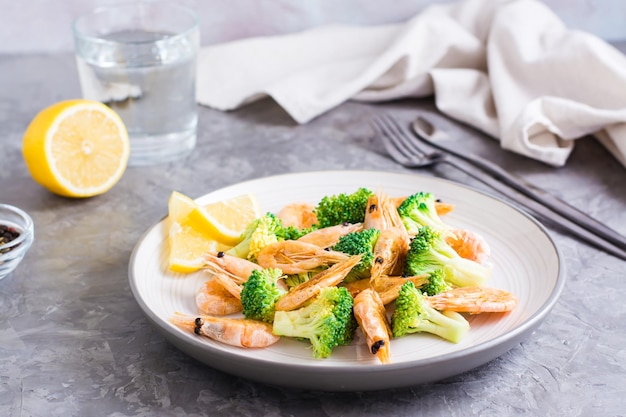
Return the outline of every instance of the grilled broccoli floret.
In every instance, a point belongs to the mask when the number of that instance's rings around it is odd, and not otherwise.
[[[430,274],[442,268],[445,281],[449,284],[460,287],[469,286],[481,286],[488,280],[491,274],[491,268],[461,257],[445,240],[440,233],[427,225],[419,229],[418,233],[411,241],[405,262],[404,275],[411,276],[425,274]]]
[[[350,194],[343,193],[335,195],[323,197],[314,210],[317,220],[315,227],[322,228],[333,226],[344,223],[359,223],[364,221],[365,214],[368,198],[373,195],[372,191],[366,188],[359,188],[358,190]]]
[[[327,287],[322,289],[316,298],[308,304],[298,309],[289,311],[276,311],[273,324],[273,333],[277,335],[309,340],[312,346],[313,356],[317,358],[328,358],[336,346],[349,344],[353,337],[357,324],[352,311],[353,299],[347,289],[342,287]]]
[[[243,283],[241,293],[241,301],[243,308],[243,313],[246,318],[272,323],[274,319],[275,307],[276,302],[286,293],[286,290],[277,285],[277,281],[283,276],[281,269],[271,268],[253,270],[247,281]]]
[[[402,285],[395,303],[395,309],[392,315],[391,321],[391,325],[393,337],[397,338],[412,333],[425,332],[437,335],[456,344],[460,341],[470,328],[468,321],[459,313],[449,311],[443,312],[436,310],[430,306],[420,291],[416,288],[412,282],[408,281]]]
[[[426,192],[418,192],[411,195],[404,200],[397,209],[401,219],[410,235],[415,235],[422,226],[428,226],[438,230],[444,230],[450,228],[441,219],[437,213],[435,205],[436,201],[435,197],[432,193]]]
[[[440,293],[451,289],[452,288],[445,280],[445,274],[443,269],[438,269],[430,273],[427,283],[420,287],[420,290],[424,293],[429,296],[433,296]]]
[[[373,250],[380,235],[380,230],[373,228],[352,232],[341,237],[339,241],[330,249],[345,253],[349,255],[363,255],[360,262],[350,271],[343,282],[350,282],[371,277],[370,272],[374,258]]]

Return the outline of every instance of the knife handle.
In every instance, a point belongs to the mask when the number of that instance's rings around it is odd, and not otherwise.
[[[588,215],[565,202],[557,197],[534,185],[527,182],[521,178],[511,174],[499,166],[485,159],[473,154],[467,154],[463,159],[477,166],[490,174],[496,179],[512,187],[521,193],[538,202],[571,221],[610,242],[622,250],[626,251],[626,238]]]
[[[566,231],[591,245],[623,260],[626,260],[626,250],[606,240],[591,232],[577,223],[567,218],[560,215],[541,203],[531,198],[527,198],[498,179],[482,170],[478,170],[476,166],[455,158],[454,156],[448,155],[448,158],[443,159],[440,163],[447,163],[491,187],[513,202],[516,207],[533,215],[551,224],[559,226]]]
[[[475,154],[460,152],[450,147],[442,145],[435,137],[442,134],[446,135],[445,130],[441,130],[435,127],[432,122],[423,117],[419,116],[411,125],[413,131],[419,139],[459,160],[469,163],[478,168],[530,198],[552,210],[568,220],[606,240],[626,252],[626,237],[618,233],[587,214],[570,205],[566,202],[538,187],[508,172],[496,164]]]

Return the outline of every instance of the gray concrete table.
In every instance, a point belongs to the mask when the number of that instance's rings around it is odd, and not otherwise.
[[[128,169],[119,184],[103,196],[82,200],[65,199],[49,193],[31,180],[21,156],[21,138],[28,123],[37,112],[53,102],[80,96],[73,56],[67,55],[0,56],[0,141],[2,152],[0,175],[0,202],[19,206],[33,215],[37,237],[25,260],[12,275],[0,282],[0,416],[378,416],[382,415],[483,416],[626,416],[626,284],[625,263],[575,240],[558,229],[549,229],[562,253],[568,273],[566,287],[557,305],[536,332],[510,351],[482,367],[436,383],[379,392],[330,393],[295,390],[248,381],[204,366],[173,347],[149,324],[130,292],[127,270],[131,250],[144,231],[167,214],[166,201],[173,189],[194,197],[243,180],[283,173],[320,170],[359,169],[410,172],[393,162],[374,139],[367,122],[370,115],[389,110],[408,123],[417,108],[434,109],[431,100],[411,100],[375,105],[348,102],[304,126],[298,126],[274,103],[267,99],[228,114],[201,107],[198,147],[187,159],[159,166]],[[626,172],[593,138],[580,139],[566,167],[558,169],[500,150],[495,141],[473,134],[466,139],[466,145],[584,210],[626,234]],[[461,173],[439,168],[419,171],[424,175],[435,175],[482,188]]]

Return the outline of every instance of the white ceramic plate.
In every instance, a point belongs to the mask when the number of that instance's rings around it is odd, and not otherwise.
[[[263,178],[234,185],[210,193],[196,200],[204,204],[250,192],[256,195],[263,211],[275,212],[287,203],[301,201],[316,203],[324,196],[345,192],[350,193],[361,187],[384,191],[393,196],[407,195],[419,191],[429,191],[446,202],[455,204],[455,210],[444,218],[451,225],[472,230],[482,235],[491,246],[494,269],[489,286],[505,289],[517,295],[519,303],[515,310],[506,314],[482,314],[469,317],[471,329],[460,344],[454,344],[426,334],[415,334],[391,341],[391,364],[382,365],[369,354],[359,330],[352,345],[335,349],[330,359],[314,360],[306,343],[285,339],[265,349],[245,349],[228,346],[183,331],[167,322],[174,311],[197,314],[193,295],[206,279],[205,273],[183,274],[171,273],[167,268],[167,240],[166,221],[161,221],[146,232],[134,249],[129,266],[130,285],[135,298],[151,322],[178,348],[207,365],[235,375],[267,383],[309,389],[336,391],[378,390],[419,384],[439,380],[477,367],[497,357],[515,346],[538,326],[555,304],[564,285],[565,275],[558,251],[548,233],[537,221],[500,200],[452,182],[426,176],[366,171],[327,171],[292,174]]]

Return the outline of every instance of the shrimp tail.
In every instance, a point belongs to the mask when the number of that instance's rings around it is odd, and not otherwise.
[[[510,292],[501,289],[485,287],[458,287],[426,298],[428,302],[434,309],[475,314],[490,312],[507,312],[512,310],[518,305],[518,300],[516,296]]]

